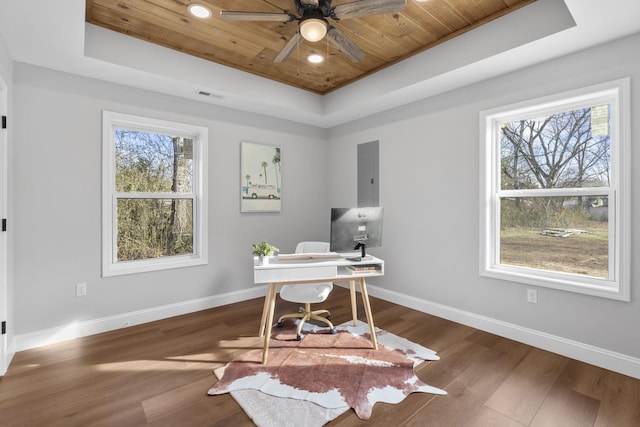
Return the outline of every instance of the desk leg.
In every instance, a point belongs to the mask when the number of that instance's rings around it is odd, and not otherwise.
[[[270,285],[271,284],[267,285],[267,291],[265,297],[259,332],[259,337],[263,337],[265,333],[266,322],[267,316],[269,309],[269,302],[271,299],[272,286]]]
[[[267,363],[269,344],[271,332],[271,328],[273,324],[273,321],[275,305],[276,289],[277,285],[273,283],[270,283],[268,293],[269,298],[267,319],[266,320],[266,325],[264,331],[266,328],[264,339],[263,357],[262,361],[263,365]]]
[[[366,286],[366,282],[364,278],[360,278],[360,285],[364,307],[367,321],[369,325],[371,337],[372,345],[373,349],[378,349],[377,337],[376,336],[374,323],[371,310],[368,294]]]
[[[349,283],[350,289],[351,305],[352,311],[353,325],[356,326],[358,321],[357,314],[357,303],[356,298],[355,281],[350,279]]]

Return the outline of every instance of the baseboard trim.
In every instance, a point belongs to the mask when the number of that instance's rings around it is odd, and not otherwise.
[[[218,295],[135,311],[81,322],[74,322],[68,325],[56,327],[15,336],[15,351],[20,351],[104,332],[115,330],[121,328],[186,314],[265,296],[266,292],[266,285]]]
[[[8,344],[5,351],[4,360],[0,360],[0,376],[4,376],[15,354],[15,343],[16,341],[14,337]]]
[[[517,325],[410,296],[386,289],[368,285],[369,295],[400,305],[494,334],[632,377],[640,380],[640,359]],[[30,333],[17,335],[12,343],[11,354],[20,351],[113,330],[133,325],[159,320],[265,296],[267,286],[258,286],[253,288],[138,311],[81,322],[75,322],[71,324]]]
[[[386,289],[369,285],[367,287],[369,295],[429,314],[462,324],[516,341],[616,372],[635,378],[640,380],[640,359],[594,346],[571,340],[495,319],[410,296]]]

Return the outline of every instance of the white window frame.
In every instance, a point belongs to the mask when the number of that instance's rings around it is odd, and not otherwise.
[[[630,301],[630,186],[631,180],[630,157],[630,78],[617,80],[480,112],[480,252],[480,275],[515,282],[625,301]],[[526,117],[539,117],[574,108],[581,108],[588,104],[595,105],[600,102],[612,104],[611,123],[611,183],[609,187],[571,189],[519,190],[502,190],[500,184],[500,124]],[[609,199],[609,278],[600,278],[510,265],[500,264],[500,198],[508,195],[512,197],[557,196],[575,195],[577,191],[582,195],[607,195]]]
[[[108,111],[103,111],[103,137],[102,218],[102,276],[106,277],[208,264],[207,199],[207,172],[206,165],[208,141],[208,129],[204,127]],[[193,138],[193,186],[192,193],[183,194],[169,193],[150,193],[154,197],[164,197],[169,199],[184,198],[193,200],[193,254],[169,256],[159,258],[117,262],[117,198],[147,198],[149,193],[117,193],[115,187],[115,132],[116,128]]]

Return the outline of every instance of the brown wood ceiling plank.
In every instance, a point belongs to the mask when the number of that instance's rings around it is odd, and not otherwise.
[[[223,49],[212,46],[205,46],[197,39],[193,39],[183,34],[174,34],[166,30],[154,32],[154,43],[166,47],[208,60],[212,60],[223,65],[255,74],[260,75],[270,74],[273,71],[274,65],[271,61],[272,54],[266,55],[256,54],[252,60],[248,61],[246,56],[231,50],[226,51]],[[293,80],[286,77],[293,74],[289,72],[279,73],[281,78],[277,80],[287,84],[292,84],[299,80],[299,77]],[[118,17],[108,15],[102,16],[101,21],[107,28],[112,24],[112,20],[118,21]],[[127,34],[146,40],[147,38],[146,33],[142,34],[138,34],[132,31],[126,31]],[[137,29],[143,25],[132,18],[127,21],[132,24],[132,28]],[[96,16],[100,15],[101,8],[96,6],[93,8]],[[177,38],[181,40],[179,49],[175,47],[174,42]],[[269,56],[265,61],[260,61],[260,56]],[[305,82],[301,88],[311,85],[312,82]],[[119,29],[123,29],[122,24]],[[298,82],[297,86],[302,86]]]
[[[105,17],[108,12],[112,15],[109,21],[111,28],[120,28],[131,33],[141,34],[146,33],[150,35],[144,39],[151,40],[158,35],[158,31],[171,31],[176,34],[184,34],[194,39],[198,39],[206,46],[214,46],[219,43],[228,43],[229,47],[246,50],[248,56],[253,57],[264,48],[266,43],[269,48],[269,41],[273,40],[272,33],[263,27],[256,26],[252,27],[262,32],[255,35],[253,31],[238,31],[237,27],[220,19],[213,21],[205,21],[194,18],[188,18],[182,17],[154,3],[141,0],[120,0],[114,8],[114,1],[104,0],[93,0],[94,6],[92,23],[101,24],[101,16]],[[177,37],[170,47],[180,50],[181,39]],[[277,48],[277,40],[271,43],[273,48]],[[122,22],[113,19],[118,17]]]
[[[492,16],[508,7],[500,0],[448,0],[454,9],[467,20],[471,23],[477,22],[489,16]]]
[[[509,8],[513,8],[515,9],[523,6],[530,3],[535,0],[530,1],[516,0],[502,0],[504,4],[508,6]]]
[[[419,39],[425,33],[416,28],[415,24],[401,14],[395,14],[396,18],[390,15],[373,16],[366,19],[356,20],[358,19],[341,21],[340,29],[344,28],[343,32],[365,51],[385,62],[393,61],[399,57],[403,57],[421,46]]]
[[[471,22],[458,12],[450,0],[441,0],[436,2],[432,1],[428,1],[422,5],[426,11],[427,11],[439,21],[448,28],[450,33],[456,31],[469,25]]]
[[[504,9],[508,7],[502,0],[457,0],[459,1],[463,1],[471,6],[471,9],[479,11],[479,16],[475,17],[474,21],[483,17],[494,13],[497,11]]]
[[[536,0],[431,0],[423,4],[408,0],[403,12],[348,19],[338,22],[328,20],[367,53],[363,60],[353,63],[333,46],[324,41],[317,43],[303,42],[286,62],[275,64],[272,60],[297,30],[298,22],[281,23],[276,22],[227,21],[220,18],[220,10],[297,14],[294,0],[198,0],[212,9],[213,15],[208,21],[192,17],[186,10],[192,0],[86,0],[86,20],[91,23],[172,49],[319,94],[328,93],[517,9]],[[328,58],[325,62],[317,65],[307,63],[306,58],[309,53],[319,53]],[[355,0],[333,0],[333,6],[348,3]]]
[[[451,34],[454,29],[448,26],[439,16],[435,14],[435,10],[426,7],[427,3],[417,3],[412,1],[408,1],[404,14],[414,22],[426,32],[430,35],[430,38],[425,40],[425,43],[432,43]]]

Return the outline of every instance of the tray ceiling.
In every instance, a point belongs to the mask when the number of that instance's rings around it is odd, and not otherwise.
[[[298,22],[230,21],[221,19],[220,11],[239,11],[296,14],[295,0],[86,0],[86,22],[207,60],[318,94],[326,94],[502,16],[529,4],[536,0],[407,0],[404,11],[400,12],[346,19],[330,22],[367,54],[363,59],[354,63],[325,39],[315,43],[304,41],[288,59],[281,63],[274,63],[273,59],[297,30]],[[213,16],[207,20],[191,16],[187,9],[191,3],[199,3],[211,9]],[[325,56],[325,61],[319,64],[311,64],[306,59],[311,52]],[[333,0],[333,6],[349,3],[355,0]]]

